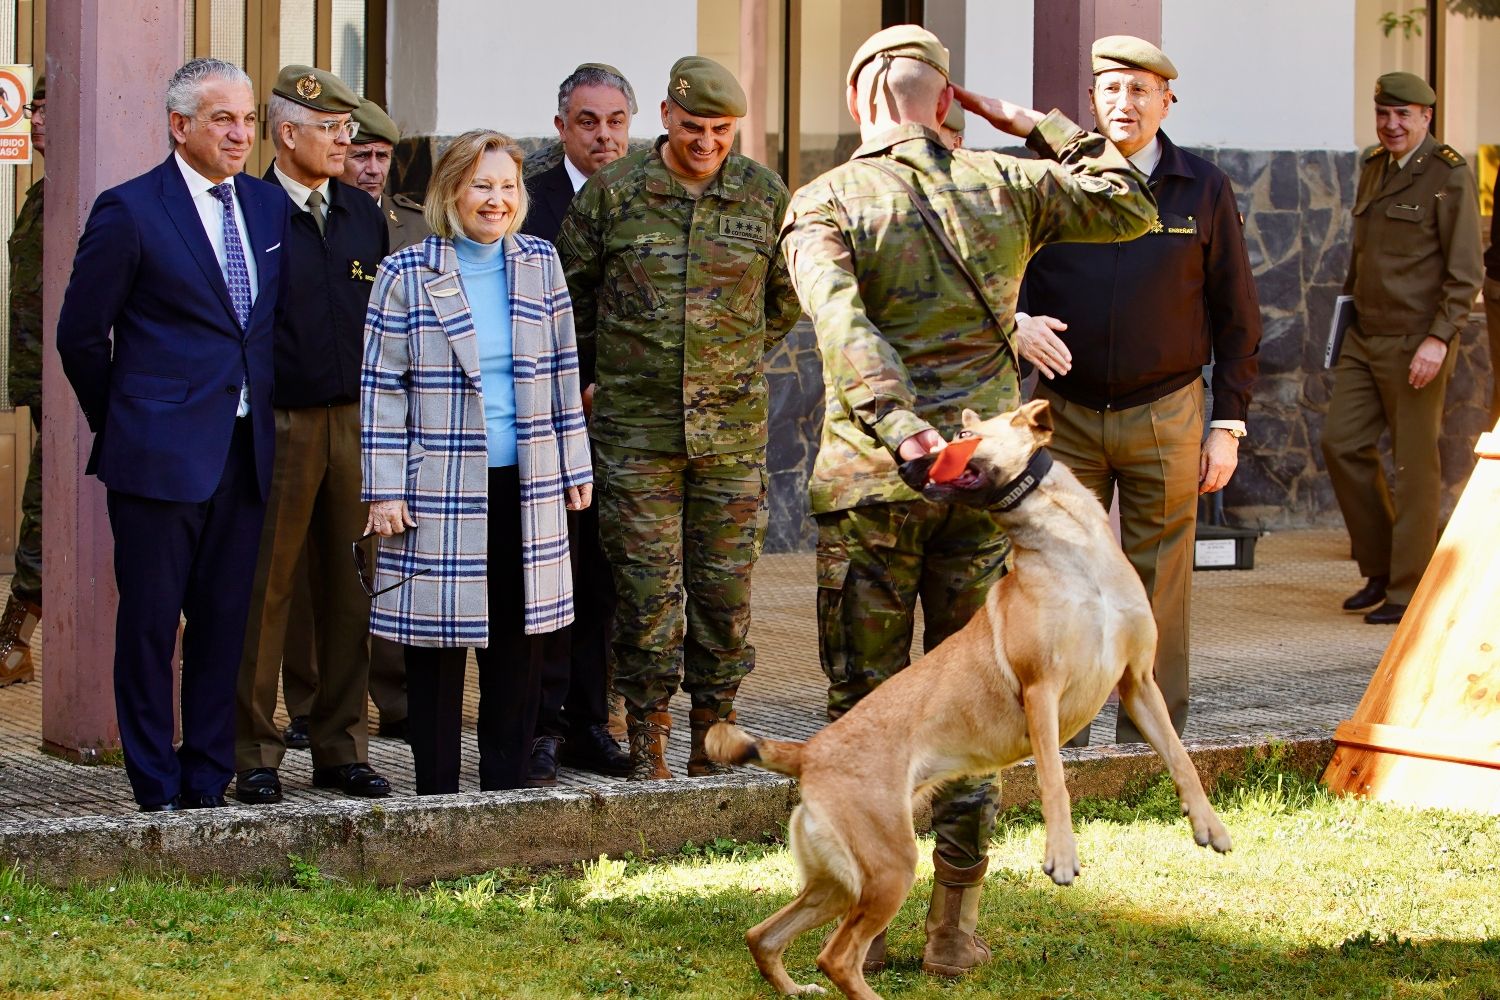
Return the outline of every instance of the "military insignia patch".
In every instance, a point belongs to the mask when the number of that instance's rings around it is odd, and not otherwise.
[[[349,276],[351,280],[374,282],[376,276],[372,273],[367,273],[364,269],[362,262],[356,259],[350,259],[350,272]]]
[[[307,74],[296,81],[296,90],[299,96],[306,100],[315,100],[322,94],[322,85],[313,74]]]
[[[680,98],[685,98],[690,88],[689,82],[684,78],[680,77],[675,88]]]
[[[732,216],[721,216],[719,231],[720,235],[763,243],[768,242],[769,226],[762,220]]]

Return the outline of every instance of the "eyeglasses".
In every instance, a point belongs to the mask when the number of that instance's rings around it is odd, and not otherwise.
[[[396,583],[375,591],[373,576],[369,566],[366,550],[362,543],[375,536],[377,532],[367,532],[352,544],[353,559],[364,593],[371,599],[396,589],[415,578],[431,572],[431,567],[427,567],[400,579]],[[408,527],[407,532],[415,531],[415,527]]]
[[[29,103],[22,106],[23,117],[27,119],[32,119],[38,116],[46,114],[45,102],[41,103]]]
[[[1162,92],[1159,88],[1150,87],[1137,83],[1131,83],[1125,87],[1117,83],[1111,83],[1099,88],[1098,93],[1104,98],[1106,102],[1111,104],[1116,103],[1123,90],[1131,104],[1143,106],[1153,99],[1158,97]]]
[[[301,127],[305,127],[321,129],[327,138],[334,138],[342,130],[351,141],[359,133],[359,123],[352,120],[342,122],[332,121],[293,123]]]

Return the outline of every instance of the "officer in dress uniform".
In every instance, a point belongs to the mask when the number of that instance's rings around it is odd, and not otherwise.
[[[1436,94],[1424,80],[1410,73],[1393,72],[1377,79],[1374,97],[1379,144],[1364,151],[1353,213],[1353,246],[1343,292],[1354,297],[1355,317],[1335,367],[1333,395],[1322,438],[1323,453],[1365,586],[1343,603],[1346,611],[1374,608],[1363,617],[1370,624],[1399,623],[1437,544],[1442,469],[1438,447],[1447,383],[1455,363],[1450,343],[1464,328],[1482,279],[1481,236],[1475,178],[1461,154],[1429,135]],[[1396,480],[1388,486],[1377,444],[1386,428],[1390,428]]]

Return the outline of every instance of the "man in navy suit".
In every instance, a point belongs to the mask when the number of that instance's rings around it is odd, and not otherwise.
[[[251,81],[241,69],[220,60],[197,59],[177,70],[167,88],[166,102],[173,152],[161,166],[99,195],[79,243],[57,328],[57,353],[96,439],[87,469],[106,485],[119,594],[114,672],[117,713],[129,781],[142,812],[221,806],[234,769],[234,709],[236,680],[273,456],[272,333],[282,279],[280,250],[288,230],[289,205],[279,189],[241,174],[258,127]],[[185,617],[181,679],[181,745],[174,751],[173,652],[180,615]]]

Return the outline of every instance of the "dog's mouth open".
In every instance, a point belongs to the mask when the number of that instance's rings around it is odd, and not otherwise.
[[[901,463],[898,468],[899,475],[909,487],[933,501],[972,501],[969,494],[987,485],[989,481],[972,462],[966,462],[960,471],[955,474],[940,467],[944,464],[951,464],[955,456],[949,455],[947,463],[943,463],[943,456],[949,452],[946,448],[943,452],[933,453]],[[962,450],[972,454],[973,445]],[[956,443],[949,449],[958,449]]]

